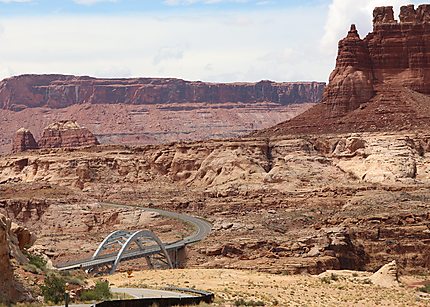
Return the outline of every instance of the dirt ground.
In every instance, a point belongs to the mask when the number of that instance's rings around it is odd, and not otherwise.
[[[314,275],[277,275],[247,270],[205,269],[187,269],[179,270],[138,271],[133,273],[130,279],[125,272],[106,277],[113,287],[123,287],[163,288],[169,285],[207,290],[215,293],[215,306],[235,306],[242,300],[250,306],[264,303],[265,306],[392,306],[430,306],[430,301],[420,296],[416,289],[403,284],[399,287],[389,288],[384,288],[363,282],[339,279],[335,278],[323,280]],[[425,277],[408,278],[408,284],[413,280],[425,279]]]

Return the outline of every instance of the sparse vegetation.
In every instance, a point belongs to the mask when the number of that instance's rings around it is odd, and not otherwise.
[[[242,298],[241,299],[235,300],[234,303],[235,306],[265,306],[264,302],[260,301],[255,301],[251,300],[247,301]]]
[[[80,297],[81,301],[97,301],[104,300],[112,298],[112,294],[109,288],[109,283],[105,281],[97,281],[95,287],[92,289],[87,290],[83,291]]]
[[[424,286],[420,288],[419,287],[419,291],[430,294],[430,284],[428,284]]]
[[[46,302],[52,302],[56,304],[57,304],[64,299],[66,282],[65,282],[64,278],[56,274],[51,273],[46,276],[44,283],[45,284],[40,287],[43,296]]]
[[[46,267],[47,261],[41,256],[37,255],[27,252],[25,252],[25,256],[29,259],[29,264],[28,262],[27,267],[31,273],[36,273],[36,270],[38,274],[39,273],[45,271],[46,271]]]

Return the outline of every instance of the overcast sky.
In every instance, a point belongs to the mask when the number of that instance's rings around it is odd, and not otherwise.
[[[338,40],[345,36],[351,23],[355,23],[362,37],[371,30],[372,10],[375,5],[394,5],[397,12],[400,4],[421,3],[417,1],[389,0],[0,0],[0,78],[27,73],[56,73],[94,76],[99,77],[174,77],[192,80],[215,81],[219,82],[271,80],[280,81],[302,81],[306,80],[327,81],[329,73],[334,67]]]

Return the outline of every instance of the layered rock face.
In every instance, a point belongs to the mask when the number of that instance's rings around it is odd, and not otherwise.
[[[20,110],[30,107],[40,107],[61,108],[73,105],[86,103],[93,104],[148,104],[187,103],[216,103],[239,102],[247,103],[262,102],[272,102],[284,104],[319,102],[326,83],[311,82],[285,83],[277,83],[269,81],[263,81],[256,83],[218,83],[191,82],[178,79],[147,78],[131,79],[98,79],[87,77],[80,77],[60,75],[23,75],[3,80],[0,84],[0,109]]]
[[[341,114],[355,109],[374,96],[376,92],[375,85],[387,83],[393,85],[403,86],[424,94],[430,94],[430,51],[427,51],[426,43],[430,38],[430,5],[421,5],[415,10],[413,5],[401,7],[400,22],[394,19],[393,7],[376,7],[373,14],[373,32],[361,40],[353,24],[347,36],[339,42],[339,51],[335,69],[331,75],[329,84],[325,92],[323,101],[329,104],[342,107]]]
[[[79,126],[76,121],[70,120],[65,120],[63,121],[55,122],[44,129],[41,137],[37,143],[32,134],[29,130],[22,128],[17,131],[13,141],[13,148],[12,152],[15,153],[36,149],[59,148],[67,148],[99,145],[99,142],[92,132],[85,128]]]
[[[285,137],[279,140],[257,139],[149,145],[144,147],[104,146],[76,149],[54,149],[0,157],[0,213],[5,207],[7,214],[45,237],[45,244],[54,251],[65,250],[67,255],[81,253],[84,245],[87,252],[93,251],[102,238],[100,233],[137,226],[141,216],[137,213],[125,221],[123,214],[108,208],[94,216],[94,207],[79,208],[75,205],[77,194],[88,202],[102,199],[104,202],[136,204],[184,211],[207,218],[214,226],[210,237],[192,249],[193,265],[212,267],[256,268],[276,272],[302,273],[319,273],[326,269],[363,269],[374,271],[394,258],[405,271],[421,272],[430,270],[430,192],[430,134],[396,133],[370,133],[327,136]],[[52,232],[65,235],[65,241],[52,239]],[[97,238],[92,245],[84,242],[84,235]],[[46,205],[47,194],[54,200],[52,207]],[[67,195],[71,205],[66,205],[60,195]],[[34,202],[36,190],[40,198],[41,202]],[[32,197],[31,201],[23,202],[22,197]],[[17,197],[17,201],[8,201],[8,197]],[[9,185],[13,191],[2,190]]]
[[[98,145],[99,143],[97,139],[89,130],[85,128],[81,128],[75,121],[70,120],[68,121],[62,121],[54,123],[45,128],[41,138],[38,142],[39,148],[66,148]]]
[[[38,147],[38,145],[33,135],[29,130],[22,128],[17,131],[12,143],[12,152],[15,153],[30,150],[39,148]]]
[[[331,112],[335,114],[343,114],[357,108],[361,103],[366,102],[374,96],[372,67],[369,54],[366,43],[360,38],[356,29],[355,25],[352,25],[347,37],[339,42],[339,53],[335,69],[330,76],[330,81],[328,86],[324,93],[324,101],[330,103],[332,106]]]
[[[324,92],[322,103],[293,119],[265,132],[259,135],[279,135],[293,133],[330,133],[362,131],[387,131],[423,129],[429,128],[430,106],[430,51],[428,44],[430,37],[430,5],[420,5],[417,9],[412,5],[401,7],[400,22],[394,19],[393,7],[376,7],[373,14],[373,32],[369,33],[364,39],[360,38],[354,25],[352,25],[347,37],[340,41],[336,67],[330,76],[329,83]]]
[[[386,83],[403,86],[418,92],[425,94],[430,94],[430,52],[427,47],[430,36],[430,5],[421,5],[416,9],[411,5],[401,7],[400,23],[393,19],[393,7],[379,7],[374,10],[374,30],[364,40],[367,46],[371,61],[375,84],[381,84]]]

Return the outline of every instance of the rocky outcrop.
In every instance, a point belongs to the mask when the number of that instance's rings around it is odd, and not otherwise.
[[[33,135],[29,130],[22,128],[16,132],[16,133],[12,142],[12,147],[13,145],[12,152],[14,153],[21,152],[29,150],[37,149],[38,145]]]
[[[22,75],[3,80],[0,84],[0,108],[19,111],[26,108],[39,107],[62,108],[76,104],[133,104],[137,105],[148,104],[191,103],[217,103],[240,102],[246,103],[263,102],[272,102],[284,104],[320,102],[325,83],[314,82],[278,83],[267,81],[263,81],[256,83],[210,83],[185,81],[180,79],[164,78],[104,79],[59,75]]]
[[[62,121],[56,122],[46,127],[43,131],[42,136],[37,143],[32,134],[29,130],[22,128],[18,130],[13,141],[13,153],[23,152],[29,150],[36,149],[59,148],[68,148],[99,145],[99,142],[92,132],[85,128],[79,126],[76,121],[70,120],[66,120]]]
[[[11,262],[12,258],[16,260],[21,264],[28,261],[22,253],[20,247],[21,243],[25,245],[30,244],[34,243],[35,238],[28,231],[25,227],[19,227],[11,222],[12,221],[0,213],[0,273],[2,282],[0,284],[0,303],[8,304],[27,299],[28,295],[25,290],[17,280],[14,275],[14,266]]]
[[[257,134],[270,136],[294,133],[329,133],[363,131],[390,131],[424,129],[429,128],[430,106],[430,52],[426,46],[430,38],[430,5],[420,5],[417,9],[412,5],[401,7],[400,22],[394,19],[393,7],[376,7],[373,15],[373,31],[362,40],[353,24],[347,36],[339,42],[339,50],[335,68],[329,79],[329,83],[324,92],[322,103],[293,119],[268,130]]]
[[[370,278],[373,284],[383,287],[393,287],[400,286],[399,279],[399,270],[395,260],[381,267],[378,271],[373,274]]]
[[[425,46],[430,36],[430,5],[421,5],[415,10],[413,5],[401,7],[400,22],[394,19],[393,7],[376,7],[373,14],[373,32],[361,40],[353,24],[346,38],[339,42],[339,51],[335,69],[331,75],[329,84],[325,92],[323,101],[328,104],[344,107],[341,114],[355,109],[372,98],[376,92],[374,85],[384,84],[399,85],[424,94],[430,94],[430,52],[426,50]]]
[[[18,294],[15,288],[15,285],[12,266],[10,262],[9,239],[10,221],[5,216],[1,215],[0,218],[0,273],[2,277],[2,283],[0,283],[0,303],[8,303],[12,301],[16,298]]]
[[[401,7],[400,22],[393,19],[393,7],[388,7],[376,8],[374,14],[374,30],[363,40],[367,46],[372,63],[372,67],[375,84],[382,84],[386,83],[403,86],[418,92],[425,94],[430,94],[430,51],[427,50],[426,43],[430,38],[430,5],[421,5],[415,10],[413,5]]]
[[[354,110],[362,103],[366,102],[374,96],[372,66],[369,53],[365,42],[361,40],[356,29],[355,25],[352,25],[347,37],[339,42],[339,53],[335,69],[330,76],[329,81],[329,86],[325,89],[323,101],[331,103],[331,111],[333,114],[342,114]]]
[[[39,195],[41,199],[46,199],[46,195],[53,195],[52,206],[46,206],[45,202],[0,200],[0,210],[31,229],[44,234],[44,240],[38,240],[52,255],[63,258],[72,254],[70,244],[52,240],[52,232],[64,234],[74,243],[73,256],[82,253],[83,234],[93,238],[94,244],[85,244],[85,252],[91,252],[103,238],[101,234],[137,225],[145,220],[139,212],[128,216],[122,211],[104,208],[102,212],[85,202],[95,200],[116,203],[139,203],[204,216],[214,224],[212,238],[206,241],[194,263],[199,265],[211,259],[207,267],[223,267],[227,265],[294,273],[307,272],[315,274],[327,269],[364,269],[374,271],[394,259],[404,271],[415,272],[430,269],[430,212],[428,206],[430,196],[427,187],[430,183],[430,134],[397,133],[349,134],[345,135],[292,137],[278,140],[259,139],[212,141],[134,147],[118,146],[103,146],[74,149],[56,149],[26,152],[19,155],[7,155],[0,159],[0,195],[5,198]],[[70,195],[70,203],[65,203],[60,195]],[[78,199],[84,199],[84,207],[75,204]],[[13,190],[7,193],[4,189],[9,186]]]
[[[81,128],[75,121],[69,120],[67,121],[62,121],[54,123],[45,128],[41,138],[38,142],[39,148],[67,148],[98,145],[99,143],[97,139],[89,130],[85,128]]]

